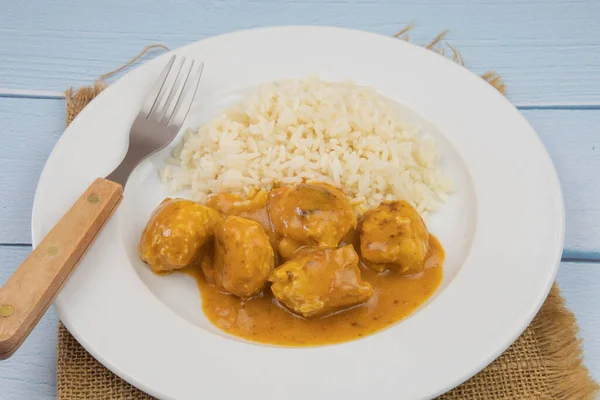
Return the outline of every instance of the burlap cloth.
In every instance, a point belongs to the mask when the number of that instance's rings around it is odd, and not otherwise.
[[[450,400],[511,399],[594,399],[599,389],[582,363],[581,341],[578,337],[578,328],[573,314],[567,309],[555,284],[541,309],[531,324],[508,350],[481,372],[461,385],[439,398]],[[140,391],[114,375],[93,358],[71,335],[59,321],[57,355],[57,395],[59,400],[138,399],[152,399],[152,397]],[[75,91],[70,89],[66,91],[67,111],[67,125],[99,93],[105,88],[104,79],[134,63],[148,51],[161,45],[151,45],[123,67],[102,76],[94,86],[82,88]],[[443,55],[448,54],[454,61],[464,64],[462,57],[451,45],[444,41],[445,31],[425,47]],[[504,94],[505,87],[499,76],[491,71],[481,76]],[[393,36],[408,41],[408,33],[413,26],[409,26]]]

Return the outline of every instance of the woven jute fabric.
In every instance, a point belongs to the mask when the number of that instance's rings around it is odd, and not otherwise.
[[[451,391],[438,398],[446,400],[524,399],[556,400],[561,399],[594,399],[599,389],[597,383],[592,380],[587,370],[582,364],[582,351],[576,321],[572,313],[566,308],[556,284],[551,290],[542,308],[523,334],[497,359],[481,372]],[[59,322],[57,354],[57,396],[59,400],[90,400],[113,399],[134,400],[154,398],[130,385],[113,374],[92,357]],[[98,94],[106,87],[103,78],[93,86],[67,91],[67,125]],[[450,57],[459,63],[464,64],[461,56],[453,47],[444,41],[445,31],[424,47]],[[505,87],[500,77],[492,71],[481,76],[504,94]],[[399,39],[408,40],[410,26],[395,34]],[[162,45],[151,45],[125,66],[137,60],[147,51]],[[101,77],[106,79],[112,72]],[[198,398],[202,398],[202,393],[198,393]],[[394,398],[392,392],[387,397]]]

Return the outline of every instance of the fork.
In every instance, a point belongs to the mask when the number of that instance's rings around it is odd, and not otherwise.
[[[123,189],[131,173],[138,164],[150,155],[166,147],[176,136],[188,113],[196,93],[203,69],[203,63],[173,55],[169,60],[143,101],[141,108],[130,129],[128,150],[122,162],[105,178],[97,178],[87,189],[18,268],[0,290],[0,360],[9,358],[20,346],[45,312],[93,241],[116,209],[123,196]]]

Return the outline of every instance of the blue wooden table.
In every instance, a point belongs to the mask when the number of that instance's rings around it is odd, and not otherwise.
[[[470,68],[476,72],[494,69],[505,78],[509,96],[535,128],[549,151],[560,176],[566,203],[567,227],[564,256],[558,276],[558,283],[570,307],[578,318],[584,344],[585,362],[595,379],[600,380],[600,26],[600,2],[592,0],[368,0],[178,0],[167,2],[109,0],[105,1],[30,0],[0,2],[0,285],[31,250],[30,217],[35,186],[44,163],[64,128],[65,106],[62,91],[71,86],[89,85],[98,76],[124,63],[148,44],[160,42],[172,48],[213,35],[240,29],[270,25],[307,24],[346,26],[391,35],[411,21],[417,21],[419,27],[410,35],[413,42],[425,44],[444,28],[451,28],[449,39],[461,52]],[[0,399],[51,399],[56,397],[55,378],[57,316],[51,309],[20,350],[8,361],[0,363]]]

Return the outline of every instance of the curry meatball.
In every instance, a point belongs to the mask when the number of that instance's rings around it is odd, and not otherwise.
[[[205,280],[208,284],[214,285],[215,281],[214,274],[215,276],[214,259],[214,245],[210,249],[202,254],[199,264]]]
[[[164,274],[198,263],[202,253],[202,249],[213,237],[215,229],[222,219],[217,211],[188,200],[167,198],[163,201],[151,216],[143,231],[138,247],[138,251],[142,260],[147,263],[155,273]]]
[[[366,265],[377,271],[391,270],[405,274],[412,274],[422,272],[424,268],[424,262],[429,250],[429,234],[426,226],[420,215],[411,205],[404,201],[383,202],[376,208],[366,213],[360,227],[360,250]]]
[[[275,232],[278,238],[278,253],[285,259],[291,258],[296,251],[303,247],[337,247],[342,238],[352,229],[356,227],[356,218],[351,205],[342,191],[332,186],[322,183],[305,183],[290,187],[286,187],[270,192],[269,215]]]
[[[369,299],[373,293],[373,287],[367,282],[362,280],[360,271],[358,266],[359,258],[352,245],[336,249],[320,249],[298,256],[275,269],[270,275],[269,279],[272,283],[271,289],[276,299],[293,311],[305,317],[319,317],[356,305],[363,303]]]
[[[270,243],[269,238],[259,223],[248,219],[236,216],[228,216],[216,230],[215,239],[214,272],[212,278],[217,286],[241,298],[247,298],[260,292],[267,282],[269,274],[274,267],[275,258],[273,249]]]

